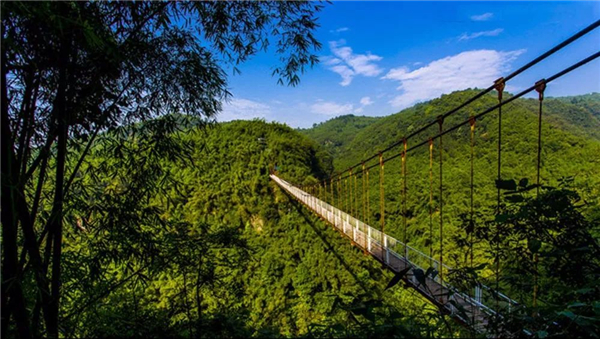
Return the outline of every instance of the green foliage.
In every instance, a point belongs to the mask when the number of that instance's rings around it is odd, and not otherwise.
[[[333,156],[335,161],[338,161],[339,156],[344,152],[344,148],[348,146],[353,140],[357,132],[367,127],[378,120],[377,118],[351,115],[346,115],[335,118],[323,123],[315,124],[312,128],[300,130],[301,133],[318,142],[327,151]]]
[[[493,247],[500,244],[498,254],[502,261],[502,282],[509,294],[520,301],[520,305],[495,325],[511,332],[517,333],[524,329],[542,336],[597,337],[599,329],[600,314],[595,306],[599,303],[600,287],[598,281],[600,269],[600,248],[597,236],[600,230],[600,223],[587,220],[577,206],[581,203],[581,199],[577,193],[567,187],[543,189],[538,196],[532,196],[520,190],[507,193],[523,197],[513,204],[509,204],[495,220],[484,224],[475,230],[476,237],[487,242]]]

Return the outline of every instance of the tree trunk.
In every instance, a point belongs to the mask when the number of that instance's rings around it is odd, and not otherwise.
[[[4,339],[7,335],[11,313],[14,317],[18,332],[20,337],[27,338],[31,337],[27,312],[25,306],[25,302],[21,285],[21,278],[18,272],[18,254],[17,239],[18,215],[16,202],[17,194],[17,168],[9,122],[8,110],[7,75],[6,59],[3,54],[2,71],[1,136],[2,147],[1,158],[1,197],[2,247],[3,251],[2,272],[2,305],[1,334]]]
[[[59,85],[56,98],[54,105],[54,114],[57,125],[57,150],[56,163],[55,186],[53,205],[50,217],[49,230],[48,237],[52,237],[52,263],[51,296],[46,321],[47,333],[48,337],[57,338],[58,336],[60,287],[61,283],[61,268],[62,244],[64,183],[69,119],[68,118],[66,104],[66,93],[68,84],[67,73],[67,69],[68,65],[64,65],[60,71]],[[70,41],[63,41],[61,55],[63,60],[68,64],[70,51]]]

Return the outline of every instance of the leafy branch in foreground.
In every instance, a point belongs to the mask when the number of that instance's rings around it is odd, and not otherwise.
[[[2,311],[2,336],[7,335],[11,324],[21,337],[39,336],[58,337],[61,331],[60,317],[64,276],[63,264],[68,253],[63,253],[65,240],[69,238],[69,212],[74,208],[73,197],[87,181],[80,171],[89,168],[90,156],[99,140],[123,131],[122,127],[174,113],[190,115],[204,121],[213,119],[229,96],[225,67],[237,65],[266,48],[271,38],[275,39],[281,63],[274,69],[279,82],[296,85],[302,72],[317,62],[316,51],[320,46],[313,33],[317,26],[316,14],[321,8],[321,4],[308,2],[89,2],[2,2],[2,103],[1,107],[2,145]],[[145,163],[132,185],[167,184],[168,176],[156,182],[157,165]],[[116,206],[110,215],[127,214],[132,220],[156,217],[157,212],[153,208],[122,212]],[[164,138],[167,133],[166,119],[147,122],[152,133],[136,137]],[[120,138],[126,141],[114,148],[114,160],[121,159],[118,153],[135,147],[135,139]],[[133,190],[117,183],[106,189],[111,192]],[[151,190],[138,186],[138,198],[147,197]],[[114,218],[95,220],[93,224],[115,222]]]

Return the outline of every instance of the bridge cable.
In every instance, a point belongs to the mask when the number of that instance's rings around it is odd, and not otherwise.
[[[353,215],[359,216],[358,215],[358,211],[356,207],[357,197],[357,190],[356,183],[357,177],[356,179],[357,173],[353,173],[353,175],[351,179],[352,191],[353,192],[352,199],[352,203]]]
[[[503,93],[505,86],[505,82],[504,78],[500,78],[495,81],[494,86],[498,94],[498,100],[499,104],[498,109],[498,132],[497,155],[497,208],[496,213],[498,216],[501,212],[501,196],[500,183],[502,179],[501,174],[501,162],[502,158],[501,154],[502,148],[501,149],[502,131],[502,103]],[[496,308],[499,309],[499,299],[497,294],[499,290],[500,259],[499,250],[500,252],[500,239],[499,226],[497,223],[496,228],[496,252],[495,256],[496,262],[496,274],[495,278],[496,292]]]
[[[341,179],[341,174],[338,179],[337,192],[338,190],[338,204],[340,211],[342,208],[342,196]]]
[[[344,192],[343,187],[343,182],[342,175],[341,177],[340,175],[338,184],[339,192],[338,199],[339,197],[339,209],[342,210],[344,209],[344,201],[343,196]]]
[[[356,207],[357,197],[358,192],[357,191],[356,182],[356,178],[358,174],[358,170],[355,174],[353,171],[353,174],[350,180],[352,181],[350,183],[352,187],[352,198],[351,196],[353,214],[351,215],[358,217],[359,215],[358,211]]]
[[[555,53],[600,26],[600,20],[598,20],[560,43],[549,50],[515,71],[503,78],[505,82],[517,76]],[[463,108],[495,89],[496,85],[494,84],[470,98],[458,106],[441,115],[445,118],[459,111]],[[409,139],[421,133],[430,127],[436,124],[436,120],[430,122],[406,136],[404,138]],[[394,148],[402,143],[402,139],[381,150],[380,153],[384,153]],[[362,162],[368,162],[376,158],[379,154],[375,154],[350,167],[353,168],[360,166]],[[339,175],[343,173],[332,174],[332,176]]]
[[[340,180],[341,192],[341,197],[340,195],[341,203],[340,209],[343,211],[347,210],[346,209],[345,207],[346,203],[346,198],[345,198],[347,194],[346,192],[345,181],[346,181],[345,177],[342,177]]]
[[[476,121],[475,117],[471,115],[470,120],[470,219],[469,223],[470,247],[470,267],[473,271],[473,259],[474,255],[473,251],[475,226],[474,219],[474,137],[475,125]],[[475,314],[472,310],[472,323],[475,324]],[[475,293],[473,293],[472,299],[475,299]]]
[[[367,202],[366,211],[366,223],[369,224],[370,224],[370,213],[371,215],[370,204],[369,185],[369,174],[370,170],[368,169],[366,169],[366,204]]]
[[[333,194],[332,185],[332,181],[329,181],[329,185],[327,185],[327,179],[326,182],[326,187],[325,185],[326,191],[327,191],[326,196],[328,196],[328,203],[332,206],[334,205],[333,200]]]
[[[339,184],[340,191],[339,200],[339,209],[342,210],[344,209],[344,188],[343,184],[344,182],[341,176],[340,175]]]
[[[440,265],[439,267],[440,283],[443,287],[443,149],[442,136],[439,139],[439,176],[440,180],[439,185],[439,199],[440,221]],[[439,133],[442,134],[443,132],[443,127],[444,117],[439,115],[438,119],[439,129]],[[443,298],[443,296],[440,297]]]
[[[345,182],[346,196],[345,205],[346,203],[346,209],[347,213],[351,214],[352,213],[351,208],[351,196],[352,192],[351,191],[351,187],[349,184],[349,177],[351,181],[351,177],[350,176],[346,176]]]
[[[319,199],[323,199],[322,192],[322,185],[323,184],[319,183],[318,188],[318,193]]]
[[[349,178],[351,182],[351,173],[349,177],[348,175],[345,180],[346,196],[346,210],[348,214],[352,214],[351,205],[351,196],[352,194],[351,187],[349,184]]]
[[[345,213],[347,210],[347,194],[348,196],[347,189],[347,176],[343,177],[342,178],[342,209]]]
[[[407,195],[406,162],[406,157],[407,143],[405,138],[404,140],[402,154],[402,164],[403,186],[402,194],[403,196],[403,209],[402,213],[403,217],[403,224],[404,228],[403,235],[405,259],[408,257],[407,238],[407,217],[406,213]]]
[[[349,214],[351,215],[355,214],[353,212],[352,203],[353,205],[352,198],[353,194],[352,183],[353,176],[353,172],[350,168],[349,173],[350,174],[348,179],[346,179],[346,183],[348,190],[348,205],[349,203],[348,210]]]
[[[385,221],[385,210],[384,189],[384,162],[382,153],[380,151],[379,155],[380,171],[380,214],[381,228],[381,232],[384,233]],[[383,238],[383,233],[382,236]]]
[[[537,187],[536,197],[540,198],[539,197],[540,187],[540,176],[541,160],[542,138],[542,111],[543,105],[544,93],[546,86],[546,81],[547,80],[543,79],[535,83],[536,88],[535,88],[538,93],[539,104],[538,125],[538,136],[537,159],[537,175],[536,179]],[[534,255],[534,279],[533,300],[533,304],[534,310],[537,306],[538,284],[538,263],[539,259],[537,251]]]
[[[354,188],[353,183],[354,173],[351,173],[348,183],[349,189],[349,199],[350,207],[349,205],[350,214],[353,215],[354,215],[354,203],[353,199],[354,195]]]
[[[354,201],[355,207],[354,207],[356,215],[358,216],[359,214],[359,208],[358,191],[358,187],[357,178],[358,174],[357,172],[354,176]]]
[[[430,223],[429,232],[429,249],[430,263],[430,267],[433,267],[433,139],[429,138],[429,184],[430,182],[429,189],[429,219]]]
[[[366,197],[365,190],[366,192],[365,179],[366,179],[365,166],[364,162],[363,161],[362,168],[362,175],[361,180],[362,178],[362,201],[363,221],[366,222]]]

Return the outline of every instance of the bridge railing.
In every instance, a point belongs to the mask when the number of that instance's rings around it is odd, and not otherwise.
[[[495,315],[497,310],[502,313],[511,311],[517,303],[505,295],[494,290],[480,283],[469,291],[460,291],[443,279],[451,272],[452,268],[444,264],[440,265],[438,260],[368,225],[362,221],[292,185],[276,176],[271,174],[271,179],[325,219],[359,246],[397,272],[408,267],[426,272],[430,266],[437,272],[432,280],[447,289],[455,300],[457,298],[491,315]],[[408,278],[414,280],[414,285],[422,289],[428,288],[417,282],[415,274],[409,273]],[[455,307],[447,302],[447,308],[453,313],[458,313]],[[427,279],[431,279],[430,275]]]

